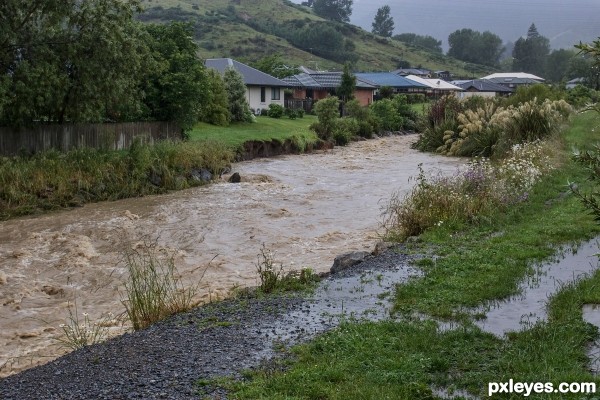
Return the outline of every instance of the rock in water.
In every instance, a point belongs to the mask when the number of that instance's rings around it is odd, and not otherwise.
[[[241,177],[239,173],[237,172],[233,173],[229,179],[229,182],[232,183],[240,183],[241,181]]]
[[[356,252],[351,252],[339,255],[334,259],[334,262],[330,270],[332,274],[343,270],[351,267],[364,261],[366,257],[370,256],[370,253],[363,251]]]

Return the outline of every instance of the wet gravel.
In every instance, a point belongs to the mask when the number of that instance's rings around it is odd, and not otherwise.
[[[378,296],[416,273],[409,265],[409,256],[397,251],[387,251],[377,256],[369,257],[362,263],[331,275],[322,281],[314,294],[307,297],[299,294],[259,297],[243,297],[208,305],[175,316],[144,330],[124,335],[71,353],[49,363],[0,380],[0,400],[48,399],[195,399],[208,395],[213,398],[226,398],[226,393],[219,389],[209,393],[201,392],[197,381],[226,376],[238,377],[241,371],[254,367],[277,355],[273,346],[282,342],[289,345],[309,340],[317,334],[334,327],[350,312],[353,317],[382,319],[387,313],[388,304]],[[371,301],[369,307],[379,307],[380,313],[369,309],[362,315],[357,304]],[[355,310],[347,308],[354,297]]]

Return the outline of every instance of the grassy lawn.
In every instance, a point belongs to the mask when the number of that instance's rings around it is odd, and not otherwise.
[[[596,114],[586,113],[575,117],[566,134],[563,166],[543,179],[534,189],[527,201],[476,226],[436,227],[423,234],[420,242],[413,245],[412,251],[421,254],[434,252],[438,257],[425,258],[417,264],[426,275],[396,289],[394,300],[397,313],[405,317],[404,322],[347,323],[307,344],[293,349],[293,361],[286,361],[282,372],[273,372],[276,368],[250,373],[248,381],[231,383],[235,399],[437,399],[430,387],[464,390],[487,399],[488,382],[551,382],[557,387],[560,382],[600,382],[587,369],[586,345],[598,335],[596,329],[582,321],[581,306],[586,303],[600,303],[600,273],[566,286],[548,301],[549,321],[535,324],[530,330],[512,333],[504,340],[480,330],[473,322],[477,316],[466,313],[465,309],[514,294],[518,284],[530,271],[531,263],[552,257],[558,244],[575,242],[598,235],[599,228],[574,196],[561,194],[567,192],[566,182],[576,182],[585,187],[586,173],[570,160],[570,148],[589,146],[597,140],[592,130],[600,125],[600,119]],[[439,331],[435,322],[413,318],[416,312],[458,322],[458,329]],[[528,399],[587,399],[598,398],[581,394],[531,394]],[[493,398],[524,398],[522,394],[496,394]]]
[[[270,141],[274,140],[282,142],[288,139],[293,140],[299,145],[317,142],[318,139],[315,133],[309,129],[310,124],[317,121],[316,116],[306,115],[304,117],[293,120],[284,117],[279,119],[271,118],[264,116],[258,116],[255,123],[235,123],[225,127],[221,127],[203,123],[198,124],[190,131],[190,139],[193,141],[207,140],[221,142],[233,149],[237,149],[241,147],[244,142],[253,140],[258,141]]]

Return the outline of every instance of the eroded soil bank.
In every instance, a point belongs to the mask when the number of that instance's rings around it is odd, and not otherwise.
[[[438,168],[448,172],[455,170],[460,160],[420,153],[409,148],[416,136],[397,136],[355,143],[347,147],[307,154],[255,160],[235,164],[232,171],[241,173],[242,183],[232,184],[224,181],[211,185],[165,195],[87,205],[78,209],[0,223],[0,348],[0,377],[49,361],[66,352],[55,340],[62,334],[59,327],[68,315],[68,305],[76,303],[80,313],[87,312],[94,321],[109,312],[121,314],[122,283],[127,275],[121,260],[123,251],[145,240],[155,241],[159,247],[172,251],[184,280],[199,284],[198,302],[224,297],[234,285],[251,286],[258,284],[255,270],[258,254],[263,243],[288,270],[311,266],[317,273],[328,270],[337,254],[352,250],[371,250],[378,237],[381,208],[395,190],[408,191],[414,183],[409,178],[417,175],[421,162],[427,172]],[[114,335],[122,332],[118,321],[110,323]]]

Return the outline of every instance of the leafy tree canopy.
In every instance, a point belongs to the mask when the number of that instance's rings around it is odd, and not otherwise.
[[[539,34],[533,23],[528,30],[526,38],[519,38],[515,43],[513,51],[513,70],[531,73],[543,77],[546,73],[546,68],[550,47],[549,40],[545,37]]]
[[[289,66],[283,62],[280,54],[274,54],[262,58],[256,62],[252,64],[253,67],[272,76],[279,78],[283,78],[294,75],[300,72],[298,68]]]
[[[321,17],[335,21],[344,22],[349,22],[352,11],[353,0],[314,0],[312,6],[315,13]]]
[[[393,40],[397,40],[407,44],[424,48],[441,54],[443,52],[442,47],[442,42],[429,35],[420,35],[413,33],[404,33],[393,36]]]
[[[387,37],[391,37],[394,29],[394,23],[393,19],[390,15],[390,8],[387,4],[377,10],[377,13],[372,24],[372,33],[382,36]]]
[[[448,38],[449,46],[448,55],[463,61],[471,63],[493,66],[498,65],[500,57],[504,49],[502,45],[502,41],[500,37],[488,31],[482,33],[471,29],[461,29],[450,34]]]
[[[192,39],[192,27],[189,23],[173,22],[169,24],[150,24],[144,26],[151,38],[150,45],[158,67],[151,71],[145,82],[144,90],[147,95],[145,101],[152,119],[176,121],[182,129],[186,130],[192,127],[194,123],[198,121],[201,113],[202,101],[207,97],[207,77],[203,63],[197,56],[197,45]]]
[[[138,0],[37,0],[25,2],[20,0],[5,0],[0,3],[0,66],[2,73],[0,77],[0,124],[22,126],[37,122],[100,121],[106,118],[120,120],[135,117],[139,109],[138,76],[146,64],[148,52],[143,33],[133,19],[134,12],[139,11]]]

